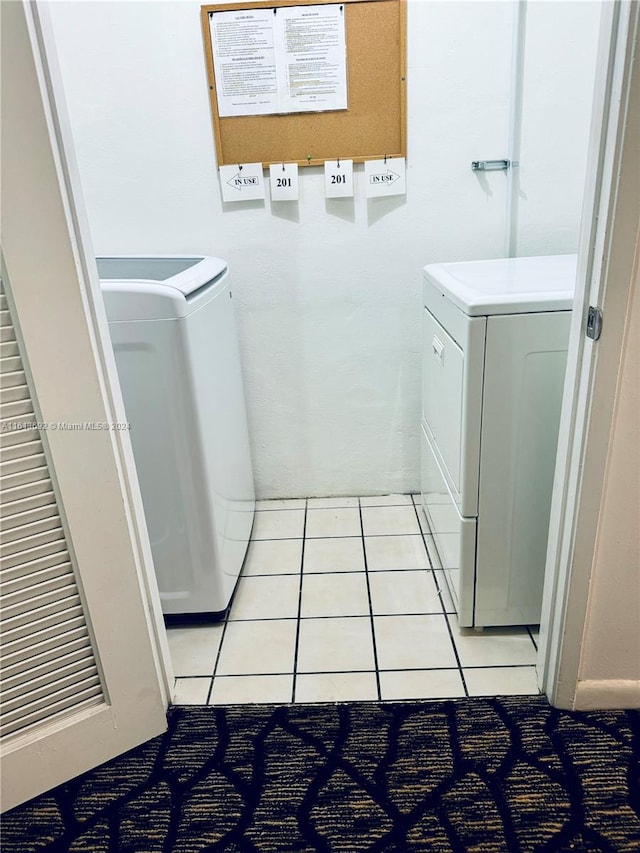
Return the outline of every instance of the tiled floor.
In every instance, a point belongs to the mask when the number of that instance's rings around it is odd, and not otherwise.
[[[213,704],[413,699],[537,693],[535,670],[537,632],[532,628],[488,629],[482,632],[459,628],[441,571],[432,567],[433,545],[422,525],[419,500],[405,494],[373,498],[337,498],[258,502],[251,543],[226,622],[222,624],[168,629],[169,643],[176,674],[176,703]]]

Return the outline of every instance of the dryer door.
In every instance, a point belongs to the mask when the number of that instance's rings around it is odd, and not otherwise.
[[[439,312],[436,316],[428,302],[423,312],[422,410],[425,430],[429,437],[461,516],[470,517],[477,516],[480,439],[480,425],[486,317],[467,317],[439,294],[433,308]]]
[[[423,387],[422,392],[424,420],[449,475],[453,489],[458,494],[461,489],[461,459],[463,390],[464,366],[464,354],[461,348],[438,322],[429,311],[425,309],[423,321]]]

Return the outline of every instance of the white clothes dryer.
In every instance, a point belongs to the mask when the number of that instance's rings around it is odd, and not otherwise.
[[[562,255],[428,265],[424,270],[422,426],[422,505],[435,545],[435,556],[443,569],[462,627],[537,624],[540,616],[552,488],[576,270],[576,255]]]

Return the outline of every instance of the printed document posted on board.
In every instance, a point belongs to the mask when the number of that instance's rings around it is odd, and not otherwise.
[[[327,5],[228,10],[209,14],[219,117],[339,110],[347,109],[347,81],[344,7],[340,4]]]

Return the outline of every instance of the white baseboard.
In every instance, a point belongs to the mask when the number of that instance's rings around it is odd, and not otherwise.
[[[576,690],[574,706],[575,710],[633,709],[640,708],[640,680],[625,680],[608,679],[604,680],[583,680],[578,682]]]

